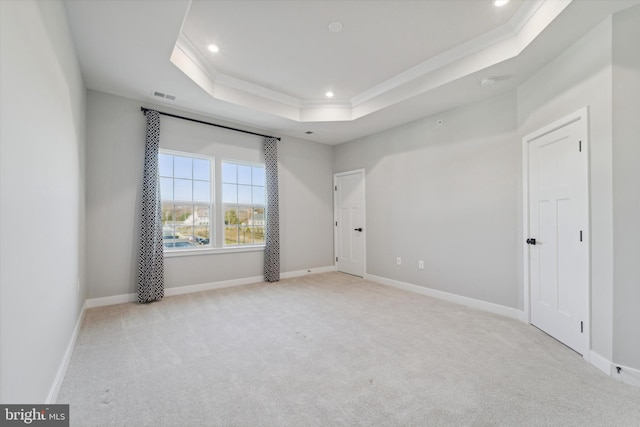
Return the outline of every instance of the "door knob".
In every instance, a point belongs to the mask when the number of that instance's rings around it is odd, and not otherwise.
[[[354,231],[362,232],[363,230],[363,228],[361,227],[359,228],[355,228]]]
[[[526,243],[532,245],[536,245],[536,239],[534,238],[530,238],[526,240]]]

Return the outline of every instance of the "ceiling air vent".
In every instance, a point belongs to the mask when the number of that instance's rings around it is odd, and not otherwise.
[[[152,92],[153,96],[169,100],[173,101],[177,98],[173,95],[166,94],[158,91],[154,91]]]

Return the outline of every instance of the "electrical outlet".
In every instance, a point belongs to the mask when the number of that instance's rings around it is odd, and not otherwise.
[[[419,260],[418,263],[418,268],[422,270],[424,269],[424,262],[423,260]]]
[[[402,262],[401,257],[397,257],[396,259],[396,263],[398,266],[402,264]]]

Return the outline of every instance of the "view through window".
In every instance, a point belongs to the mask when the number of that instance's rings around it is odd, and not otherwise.
[[[265,188],[265,170],[264,165],[251,164],[229,161],[222,161],[222,199],[224,214],[224,246],[259,245],[264,245],[265,221],[265,207],[266,203]]]
[[[159,154],[159,168],[162,208],[163,239],[165,249],[181,249],[207,246],[211,246],[211,217],[213,212],[212,183],[212,170],[213,158],[197,157],[186,154],[161,150]]]

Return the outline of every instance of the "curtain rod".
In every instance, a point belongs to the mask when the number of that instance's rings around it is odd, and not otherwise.
[[[252,135],[261,136],[267,138],[274,138],[280,142],[281,138],[263,134],[253,132],[235,128],[217,124],[186,117],[164,112],[159,111],[155,110],[161,115],[172,117],[185,120],[208,125],[225,129]],[[146,115],[147,111],[153,110],[149,108],[141,107],[141,111]]]

